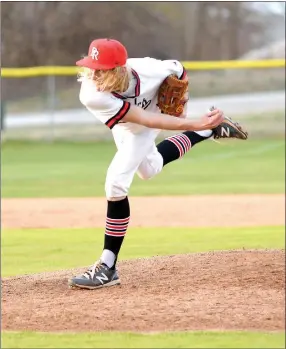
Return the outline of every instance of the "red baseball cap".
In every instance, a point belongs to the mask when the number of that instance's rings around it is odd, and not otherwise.
[[[112,69],[116,67],[125,65],[128,57],[126,48],[122,45],[119,41],[111,39],[99,39],[92,41],[89,47],[88,56],[76,62],[77,66],[85,67],[96,70],[105,70]]]

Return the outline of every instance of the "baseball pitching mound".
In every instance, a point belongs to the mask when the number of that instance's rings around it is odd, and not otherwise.
[[[284,296],[285,266],[285,250],[244,250],[180,255],[132,260],[119,263],[122,285],[93,291],[85,290],[72,290],[67,288],[67,278],[85,269],[70,270],[4,279],[2,283],[2,330],[61,331],[141,331],[192,330],[208,330],[212,329],[227,330],[285,330],[285,300]]]

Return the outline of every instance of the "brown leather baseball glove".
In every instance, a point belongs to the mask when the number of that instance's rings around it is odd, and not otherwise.
[[[158,106],[163,113],[178,117],[183,113],[184,107],[188,99],[186,97],[186,93],[188,90],[188,80],[181,80],[175,75],[169,75],[163,82],[159,88],[158,97]]]

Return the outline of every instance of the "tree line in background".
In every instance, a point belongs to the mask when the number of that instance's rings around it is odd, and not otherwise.
[[[285,15],[268,11],[261,11],[253,7],[251,3],[235,1],[231,2],[81,2],[38,2],[2,2],[1,7],[2,35],[1,46],[2,67],[13,67],[47,65],[74,65],[75,61],[87,52],[88,45],[93,38],[108,37],[118,39],[126,45],[130,57],[139,57],[150,56],[162,59],[175,58],[181,60],[210,60],[235,59],[252,49],[257,48],[276,39],[280,39],[284,36]]]

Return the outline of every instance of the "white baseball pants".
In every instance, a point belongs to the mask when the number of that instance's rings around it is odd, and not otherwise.
[[[153,177],[163,169],[163,159],[155,144],[155,140],[160,131],[161,130],[147,129],[137,134],[135,134],[120,128],[116,128],[113,132],[114,139],[117,147],[117,151],[108,169],[106,178],[105,189],[107,199],[124,197],[128,195],[128,192],[136,172],[141,179],[149,179]]]

